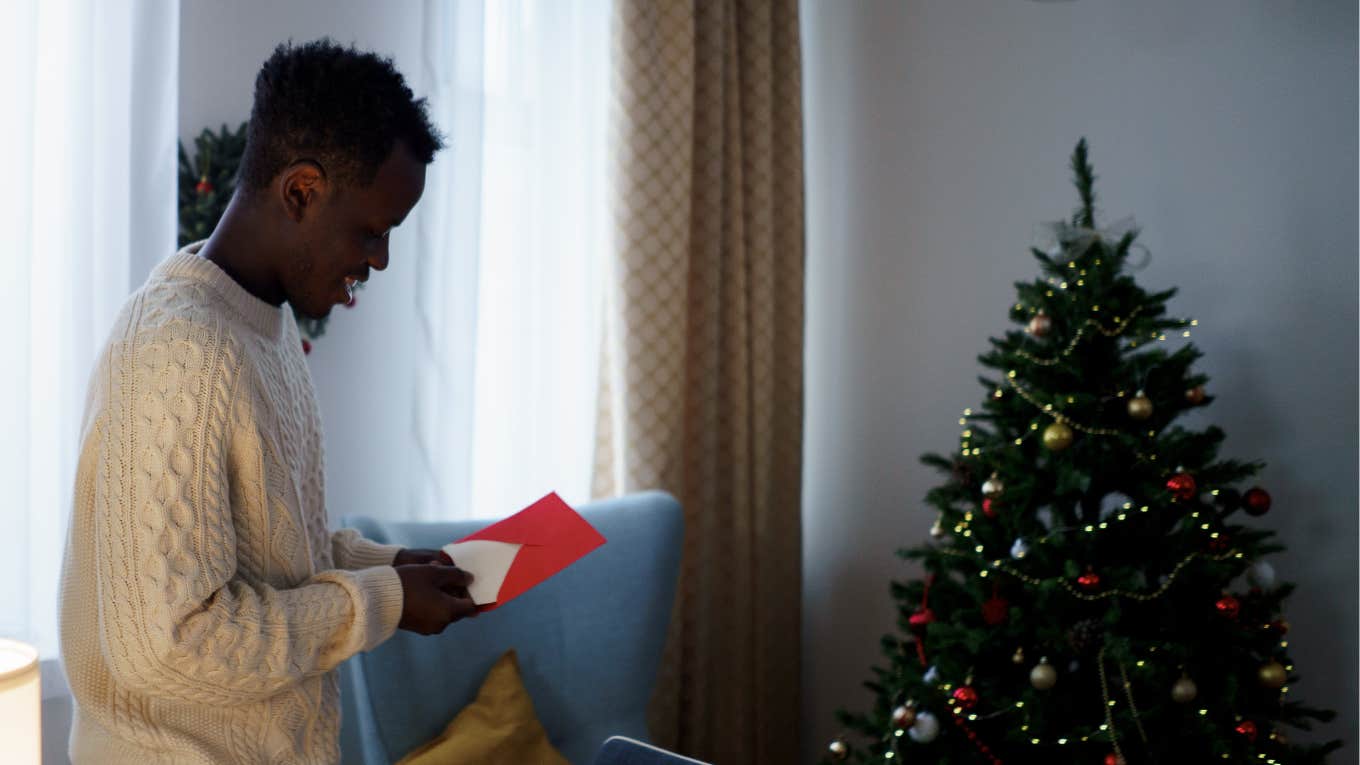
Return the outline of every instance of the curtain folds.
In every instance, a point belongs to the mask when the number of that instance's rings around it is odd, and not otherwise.
[[[176,162],[179,5],[173,0],[12,0],[0,4],[0,81],[0,167],[6,170],[0,189],[0,225],[8,239],[0,254],[8,286],[0,310],[7,341],[0,372],[0,486],[6,487],[0,521],[0,634],[34,643],[46,659],[57,656],[57,585],[66,524],[70,510],[88,372],[122,302],[158,261],[174,252],[176,241]]]
[[[414,242],[404,245],[416,257],[418,326],[424,351],[417,370],[411,415],[418,462],[407,518],[504,517],[553,490],[572,503],[589,499],[596,405],[602,270],[611,241],[606,186],[610,3],[605,0],[450,0],[426,0],[421,77],[434,120],[447,137],[448,148],[429,169],[424,197],[413,215]]]
[[[607,288],[594,492],[603,495],[657,487],[675,493],[685,507],[686,539],[675,616],[652,716],[657,740],[684,753],[722,763],[797,762],[799,712],[800,506],[803,393],[803,164],[798,6],[796,0],[617,0],[614,29],[614,179],[615,247]]]

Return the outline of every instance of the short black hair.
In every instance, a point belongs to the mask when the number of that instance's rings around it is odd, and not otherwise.
[[[260,70],[255,80],[254,98],[237,185],[248,191],[263,189],[280,172],[297,159],[311,159],[321,164],[328,176],[337,182],[367,186],[400,139],[417,159],[428,165],[444,142],[428,118],[425,98],[415,99],[391,60],[323,38],[294,47],[291,40],[278,46]]]

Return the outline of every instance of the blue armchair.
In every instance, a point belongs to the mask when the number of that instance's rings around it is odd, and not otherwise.
[[[401,631],[373,651],[355,656],[341,666],[343,717],[341,736],[342,762],[346,765],[389,765],[441,732],[458,711],[473,700],[489,668],[507,649],[516,649],[524,682],[551,741],[573,765],[588,765],[611,735],[647,739],[646,713],[672,610],[681,549],[682,511],[674,497],[660,492],[646,492],[584,505],[577,510],[607,539],[606,544],[538,587],[496,610],[451,626],[440,636],[424,637]],[[362,517],[344,518],[344,523],[376,541],[417,548],[436,548],[486,526],[488,521],[424,523],[383,523]]]

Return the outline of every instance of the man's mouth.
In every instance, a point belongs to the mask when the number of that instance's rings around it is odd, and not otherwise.
[[[344,280],[344,288],[346,295],[346,303],[351,303],[354,298],[355,285],[362,280],[352,276],[347,276]]]

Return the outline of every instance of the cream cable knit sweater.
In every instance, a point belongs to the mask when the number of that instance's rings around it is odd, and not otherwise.
[[[327,532],[322,437],[314,390],[291,311],[259,301],[197,252],[202,243],[185,248],[160,265],[125,305],[90,378],[63,576],[61,614],[61,652],[76,704],[69,751],[75,763],[334,763],[339,761],[337,664],[359,651],[372,649],[393,634],[403,609],[400,579],[390,565],[398,548],[369,542],[353,531]]]

